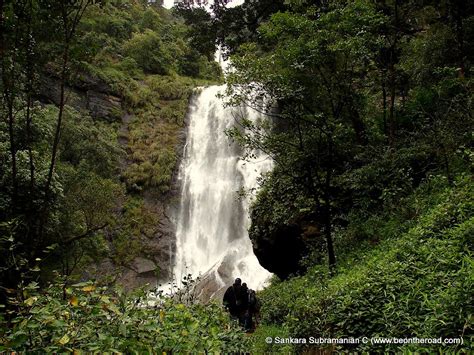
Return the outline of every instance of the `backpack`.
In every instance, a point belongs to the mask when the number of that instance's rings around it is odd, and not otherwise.
[[[249,290],[248,303],[249,301],[249,307],[253,309],[258,309],[259,307],[258,303],[259,303],[257,299],[256,294],[254,290]]]

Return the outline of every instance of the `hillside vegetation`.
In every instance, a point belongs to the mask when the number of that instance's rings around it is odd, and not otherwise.
[[[95,277],[115,276],[127,269],[137,256],[147,257],[155,263],[156,275],[160,275],[161,261],[169,262],[169,257],[158,256],[148,245],[160,235],[159,226],[168,222],[162,212],[164,201],[172,197],[172,186],[182,142],[182,133],[187,106],[194,87],[222,79],[219,66],[191,47],[186,39],[187,27],[167,10],[143,1],[75,1],[70,3],[25,1],[21,2],[6,1],[2,6],[2,115],[5,119],[0,124],[1,150],[0,154],[1,208],[1,253],[0,270],[3,288],[16,288],[20,282],[51,280],[55,269],[72,281],[93,270],[93,266],[107,260],[117,267],[95,273]],[[8,296],[2,287],[2,301]],[[37,267],[41,272],[31,273]]]
[[[143,1],[85,1],[7,1],[1,3],[0,14],[2,92],[0,134],[0,177],[2,193],[0,199],[0,351],[66,352],[83,351],[132,352],[159,349],[166,351],[238,351],[245,348],[243,336],[218,306],[184,305],[182,300],[152,300],[159,306],[145,307],[147,297],[144,291],[125,293],[114,276],[132,267],[135,257],[158,257],[149,249],[165,220],[159,204],[173,198],[173,177],[176,171],[188,103],[194,87],[222,80],[219,65],[188,45],[187,26],[167,10]],[[78,282],[87,277],[98,277],[98,282]],[[113,268],[104,266],[103,261],[112,262]],[[157,265],[154,271],[158,277],[161,271]]]
[[[260,263],[278,277],[262,294],[262,325],[253,342],[259,351],[311,351],[317,348],[324,350],[451,351],[471,349],[473,332],[472,284],[473,200],[472,182],[473,94],[472,66],[474,55],[474,9],[470,3],[459,1],[354,1],[261,1],[226,10],[214,19],[207,20],[216,30],[216,37],[231,55],[234,69],[228,77],[228,101],[233,104],[244,104],[269,113],[267,118],[255,123],[241,117],[238,125],[227,134],[243,146],[250,158],[255,149],[261,149],[274,159],[275,169],[263,177],[251,210],[250,237]],[[464,343],[447,346],[419,344],[297,345],[265,344],[266,336],[301,338],[401,338],[463,338]],[[180,9],[188,21],[193,22],[193,8]],[[237,34],[228,28],[240,28]]]
[[[214,1],[212,16],[196,1],[183,1],[173,12],[143,0],[5,1],[0,1],[0,193],[0,351],[67,352],[253,352],[312,353],[340,351],[413,352],[469,352],[473,350],[474,266],[473,111],[474,6],[468,1],[276,0],[245,1],[242,6],[226,8],[223,1]],[[242,146],[243,159],[251,158],[257,149],[272,157],[275,169],[261,177],[259,190],[243,192],[253,195],[249,235],[260,264],[275,274],[268,287],[257,295],[261,302],[260,321],[254,334],[246,335],[216,302],[201,306],[187,296],[193,282],[187,278],[185,290],[171,298],[152,299],[143,291],[127,291],[165,274],[173,244],[165,205],[174,201],[174,177],[180,156],[187,107],[194,88],[225,80],[213,56],[217,43],[234,66],[226,78],[228,104],[250,106],[264,113],[258,122],[235,116],[236,127],[227,131],[229,138]],[[449,344],[425,344],[413,342],[371,343],[379,339],[455,339]],[[329,344],[309,344],[311,337],[335,340]],[[307,343],[277,343],[276,339],[305,339]]]
[[[377,246],[367,245],[354,246],[354,250],[343,256],[337,275],[332,277],[321,266],[311,267],[306,274],[283,282],[275,282],[261,293],[262,303],[262,327],[256,332],[255,347],[260,351],[282,351],[282,345],[264,345],[266,336],[304,338],[360,339],[360,344],[321,344],[320,348],[328,350],[379,351],[437,351],[441,349],[446,352],[471,349],[473,315],[472,297],[474,266],[472,255],[474,230],[473,209],[473,187],[471,179],[464,176],[450,188],[435,178],[418,190],[411,196],[403,200],[403,212],[372,219],[364,223],[363,227],[373,229],[375,235],[381,238]],[[364,337],[368,339],[381,337],[400,338],[416,337],[422,339],[457,338],[464,337],[464,344],[448,344],[444,346],[437,344],[383,344],[377,345],[361,342]],[[286,345],[285,350],[295,352],[311,345]],[[407,221],[405,213],[417,215]]]

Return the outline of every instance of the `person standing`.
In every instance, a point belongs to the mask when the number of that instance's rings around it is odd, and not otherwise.
[[[240,322],[240,315],[242,307],[242,287],[240,278],[236,278],[233,284],[226,291],[223,298],[223,302],[224,306],[229,312],[232,318],[239,319]]]
[[[248,310],[250,323],[249,326],[249,331],[253,331],[258,324],[260,319],[260,309],[261,307],[260,302],[257,297],[255,291],[250,289],[248,292]]]
[[[240,325],[243,326],[246,331],[250,330],[251,324],[251,317],[249,311],[249,290],[246,283],[243,283],[241,289],[241,296],[240,294],[241,303],[239,321]],[[249,318],[250,315],[250,320]]]

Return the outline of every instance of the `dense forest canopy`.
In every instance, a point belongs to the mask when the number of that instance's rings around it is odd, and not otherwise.
[[[284,323],[280,331],[291,336],[348,335],[408,333],[385,324],[375,325],[363,311],[383,307],[396,307],[400,323],[409,322],[415,330],[409,334],[465,334],[472,324],[470,298],[463,290],[472,288],[467,279],[471,266],[459,266],[457,259],[472,260],[472,226],[472,197],[459,204],[467,218],[460,217],[453,211],[451,228],[462,224],[468,233],[452,231],[452,246],[448,248],[435,238],[432,247],[445,253],[446,273],[434,292],[428,280],[436,271],[424,268],[430,257],[423,248],[415,251],[405,244],[423,237],[413,231],[400,238],[418,220],[435,222],[439,217],[438,194],[444,188],[468,195],[472,184],[472,112],[473,6],[464,1],[361,1],[247,1],[238,8],[217,8],[214,15],[199,16],[201,9],[184,6],[178,9],[195,30],[205,23],[212,28],[212,39],[231,54],[233,69],[227,79],[230,104],[244,104],[263,112],[269,112],[267,119],[255,124],[243,117],[229,136],[246,148],[250,157],[254,149],[264,150],[275,162],[274,170],[262,179],[262,186],[252,207],[250,236],[261,264],[284,279],[300,275],[320,275],[326,263],[334,276],[304,276],[299,280],[266,290],[269,328]],[[422,329],[433,311],[430,305],[407,310],[406,320],[397,302],[410,294],[412,284],[422,283],[416,291],[435,300],[448,290],[444,284],[457,283],[443,314],[447,315],[458,309],[459,318],[442,321],[449,325]],[[374,252],[379,249],[384,253],[402,253],[399,259],[407,269],[395,271]],[[393,305],[386,300],[387,275],[392,275],[400,285],[403,279],[408,283],[395,291]],[[354,307],[355,316],[335,299],[331,299],[331,292],[347,292],[347,307]],[[363,267],[362,271],[338,275],[338,270],[354,266]],[[366,277],[373,278],[380,289],[367,289]],[[368,266],[353,263],[368,257],[376,259]],[[303,300],[313,297],[315,310],[308,310]],[[436,235],[443,239],[450,227],[446,224]],[[197,29],[194,39],[205,43],[206,37]],[[294,292],[300,295],[301,305],[292,301]],[[424,269],[421,274],[409,271],[411,267]],[[373,275],[372,268],[380,268],[383,274]],[[308,312],[314,316],[315,321],[305,321]],[[363,299],[370,299],[373,304],[361,305]],[[389,246],[398,235],[397,246]],[[410,266],[413,257],[419,264]]]
[[[257,40],[240,46],[233,60],[235,71],[229,78],[234,101],[241,100],[256,107],[264,96],[279,106],[279,113],[272,115],[274,125],[270,131],[265,127],[247,127],[259,134],[241,136],[236,132],[231,132],[249,147],[254,146],[269,152],[278,166],[265,182],[253,211],[252,239],[265,249],[277,242],[281,231],[288,235],[288,229],[313,227],[324,235],[329,264],[335,265],[333,238],[335,229],[350,227],[352,218],[360,219],[374,214],[408,195],[432,174],[442,174],[452,184],[458,172],[464,170],[470,159],[466,151],[472,142],[472,132],[465,127],[472,127],[472,84],[470,70],[473,47],[469,45],[472,32],[462,26],[465,17],[471,20],[473,8],[463,2],[448,2],[444,4],[353,1],[347,2],[324,2],[310,6],[302,6],[297,1],[290,6],[290,11],[277,13],[259,29]],[[312,248],[321,238],[313,234],[316,240],[302,243]],[[294,237],[303,234],[297,230]]]
[[[306,352],[309,344],[266,344],[266,337],[325,338],[406,337],[463,339],[463,344],[444,345],[443,351],[471,351],[473,335],[473,124],[474,5],[469,1],[331,0],[244,1],[241,6],[226,7],[227,1],[182,1],[170,12],[155,2],[135,0],[2,0],[0,6],[0,351],[140,351]],[[113,270],[132,268],[137,257],[158,255],[163,247],[153,249],[154,239],[169,219],[150,199],[166,203],[173,199],[174,181],[188,102],[194,87],[223,82],[223,75],[213,56],[218,46],[231,61],[232,69],[226,76],[228,105],[247,105],[263,113],[262,119],[256,122],[240,116],[228,136],[243,147],[244,160],[260,149],[274,160],[274,169],[262,177],[251,208],[250,237],[260,264],[276,275],[269,287],[260,293],[262,321],[255,334],[246,338],[217,304],[201,305],[180,296],[155,307],[143,306],[144,293],[131,296],[110,286],[119,282]],[[322,351],[440,351],[440,344],[355,344],[318,345]],[[77,283],[93,277],[96,281]],[[166,272],[158,265],[155,272]]]
[[[185,38],[186,27],[164,9],[147,5],[146,1],[107,1],[103,2],[81,1],[62,2],[40,1],[2,1],[2,94],[1,207],[2,253],[0,270],[4,287],[16,287],[22,276],[29,278],[25,273],[38,264],[61,267],[63,273],[72,274],[77,263],[106,254],[120,264],[140,249],[139,237],[151,232],[157,222],[152,214],[147,212],[139,192],[149,186],[163,195],[168,191],[177,159],[175,148],[178,131],[182,126],[188,98],[196,80],[219,79],[220,71],[217,65],[189,46]],[[123,115],[134,117],[128,128],[127,137],[120,137]],[[118,138],[126,139],[126,144],[119,144]],[[145,142],[145,136],[154,142],[150,145]],[[155,120],[159,121],[154,127],[149,125]]]

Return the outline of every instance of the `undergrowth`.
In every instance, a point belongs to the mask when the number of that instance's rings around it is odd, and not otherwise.
[[[399,219],[400,215],[385,216],[385,222],[378,221],[373,233],[387,233],[387,237],[380,234],[378,245],[354,247],[352,252],[346,254],[335,276],[330,277],[324,267],[314,266],[306,275],[282,282],[277,281],[261,293],[263,326],[255,340],[256,349],[262,349],[262,339],[268,336],[303,338],[353,338],[357,339],[377,337],[398,338],[463,338],[463,345],[446,345],[406,344],[374,345],[361,343],[355,344],[310,346],[328,350],[381,351],[468,351],[472,346],[474,307],[472,303],[474,264],[473,260],[474,210],[474,189],[470,177],[462,176],[451,186],[444,187],[435,179],[421,187],[418,192],[405,201],[404,209],[414,209],[419,212],[413,219],[397,225],[393,222]],[[265,350],[280,351],[282,344],[266,345]],[[293,345],[292,351],[302,351],[310,345]],[[366,220],[364,228],[368,229],[375,219]],[[397,236],[396,227],[400,232]]]
[[[215,303],[206,305],[194,304],[186,305],[171,298],[162,298],[147,302],[148,296],[141,290],[129,296],[119,289],[109,289],[97,286],[90,282],[80,283],[66,287],[59,280],[40,292],[36,283],[32,283],[23,289],[22,297],[11,304],[16,303],[17,311],[12,319],[6,320],[11,313],[0,313],[0,352],[64,353],[91,352],[124,353],[155,353],[159,350],[164,352],[193,353],[241,352],[248,348],[248,341],[236,323],[232,322],[223,308]]]

